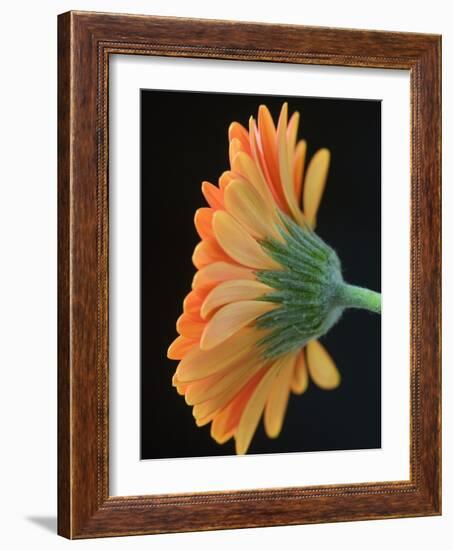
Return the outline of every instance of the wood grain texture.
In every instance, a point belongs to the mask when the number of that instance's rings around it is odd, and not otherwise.
[[[58,31],[58,188],[58,532],[70,535],[69,525],[71,512],[70,449],[71,426],[70,419],[70,329],[69,242],[69,224],[70,170],[69,166],[70,152],[70,102],[69,98],[70,90],[69,41],[70,23],[69,16],[60,17]]]
[[[440,268],[441,183],[440,178],[440,37],[432,35],[323,28],[77,12],[59,15],[59,117],[58,140],[59,164],[59,360],[58,381],[59,403],[58,532],[65,537],[76,538],[370,519],[440,514]],[[365,67],[409,70],[411,75],[411,424],[410,481],[243,491],[125,497],[109,497],[108,480],[108,62],[110,54],[134,54]]]

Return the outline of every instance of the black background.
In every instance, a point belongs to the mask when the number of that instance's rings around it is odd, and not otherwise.
[[[298,138],[308,141],[308,160],[321,146],[331,150],[331,165],[325,192],[318,215],[317,233],[336,250],[342,262],[344,278],[348,282],[380,291],[380,245],[381,196],[380,179],[381,107],[378,101],[181,92],[141,90],[141,99],[141,376],[141,459],[235,454],[232,439],[220,447],[209,435],[210,425],[200,428],[196,427],[191,408],[170,384],[177,362],[166,358],[166,349],[176,336],[175,323],[182,310],[182,302],[189,290],[195,269],[191,262],[194,247],[199,241],[193,222],[195,210],[206,205],[200,187],[204,179],[216,183],[221,173],[229,168],[227,129],[234,119],[247,127],[250,114],[256,116],[259,104],[266,103],[276,121],[283,101],[288,101],[289,113],[298,110],[301,116]],[[249,454],[301,451],[378,448],[381,442],[380,316],[360,310],[347,310],[340,321],[322,340],[343,375],[340,387],[332,391],[319,390],[312,382],[304,395],[291,397],[281,435],[275,441],[266,437],[261,422],[249,449]]]

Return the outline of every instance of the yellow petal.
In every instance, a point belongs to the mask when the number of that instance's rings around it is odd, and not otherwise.
[[[210,415],[208,415],[202,418],[196,418],[196,425],[197,427],[201,427],[207,424],[212,421],[215,416],[215,412]]]
[[[257,281],[234,279],[236,280],[225,281],[216,286],[206,297],[201,307],[200,314],[204,320],[216,309],[229,303],[247,300],[253,300],[274,290],[270,287]]]
[[[268,256],[257,242],[231,215],[224,211],[218,211],[214,214],[213,221],[213,229],[218,242],[225,252],[229,256],[239,263],[245,266],[257,269],[281,269],[280,265]]]
[[[237,279],[255,280],[256,278],[253,271],[251,269],[226,262],[215,262],[204,267],[195,274],[192,284],[193,289],[203,289],[212,287],[223,281]]]
[[[308,386],[309,381],[308,374],[305,357],[305,349],[303,349],[299,352],[294,368],[293,376],[291,384],[291,390],[296,394],[301,394],[305,392]]]
[[[188,385],[187,383],[183,383],[178,380],[176,373],[175,373],[172,378],[172,384],[176,389],[178,394],[180,395],[184,395],[186,390],[187,390]]]
[[[294,156],[293,164],[294,184],[294,190],[297,202],[300,207],[301,201],[301,196],[303,176],[304,172],[305,158],[306,154],[307,144],[305,140],[300,140],[297,145]]]
[[[217,388],[219,382],[225,378],[230,373],[230,368],[226,371],[220,371],[212,375],[202,379],[191,382],[190,383],[185,394],[185,400],[187,404],[192,406],[207,400],[211,397],[207,397],[213,392],[212,388]]]
[[[303,195],[303,205],[304,213],[308,223],[313,227],[316,225],[316,219],[317,213],[321,200],[323,194],[326,181],[330,162],[330,152],[326,149],[319,149],[312,158],[307,168],[304,184]]]
[[[294,353],[288,353],[275,361],[271,368],[276,370],[276,375],[265,407],[264,418],[264,424],[267,435],[271,438],[277,437],[280,433],[286,411],[290,393],[290,387],[297,355]]]
[[[240,123],[236,122],[232,122],[229,127],[228,134],[230,142],[234,139],[238,139],[240,142],[243,150],[249,154],[250,154],[249,135],[247,131]]]
[[[274,202],[271,192],[259,168],[249,155],[244,152],[240,152],[233,158],[232,168],[234,172],[252,184],[263,199],[269,206],[273,206]]]
[[[306,359],[309,373],[314,383],[323,389],[334,389],[340,384],[341,378],[340,374],[333,360],[326,350],[316,339],[308,343],[306,347],[307,353]]]
[[[237,178],[233,172],[231,171],[226,171],[222,173],[222,174],[219,178],[219,187],[221,190],[225,190],[225,189],[233,179]]]
[[[188,382],[204,378],[231,366],[241,359],[255,344],[262,335],[258,330],[250,329],[243,329],[214,349],[210,350],[201,350],[199,346],[194,347],[180,362],[176,370],[178,378],[181,382]]]
[[[248,230],[253,237],[263,239],[269,237],[282,238],[276,227],[277,218],[275,209],[271,209],[256,190],[250,183],[243,181],[233,180],[225,191],[224,199],[226,210]]]
[[[287,103],[284,103],[282,108],[278,125],[277,135],[278,145],[278,154],[280,178],[285,198],[291,213],[293,217],[297,222],[302,224],[304,221],[302,213],[298,205],[294,192],[294,186],[292,174],[292,157],[290,160],[289,155],[287,141]]]
[[[249,447],[252,438],[255,432],[266,402],[272,387],[276,374],[274,369],[270,368],[260,382],[253,393],[248,402],[241,417],[235,436],[236,444],[236,454],[245,454]]]
[[[244,301],[231,303],[224,306],[216,312],[206,325],[200,340],[200,348],[203,350],[211,350],[240,330],[262,315],[280,306],[274,303],[251,300]]]
[[[237,153],[244,150],[243,149],[242,145],[239,139],[235,138],[234,138],[230,141],[229,148],[229,156],[230,164],[231,166],[233,164],[233,160]]]
[[[297,135],[300,117],[299,112],[294,112],[289,121],[287,131],[287,135],[288,149],[291,161],[292,159],[293,152],[296,145]]]
[[[186,402],[190,405],[197,405],[212,399],[222,394],[231,388],[236,388],[236,391],[241,388],[245,381],[249,379],[249,374],[256,371],[256,366],[262,362],[257,360],[256,353],[250,349],[250,353],[235,364],[215,374],[201,380],[193,382],[190,386],[190,388],[186,394]]]

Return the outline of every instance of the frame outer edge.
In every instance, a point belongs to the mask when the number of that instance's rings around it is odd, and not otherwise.
[[[68,538],[79,538],[98,510],[104,499],[101,489],[102,473],[100,468],[102,453],[97,430],[104,397],[98,393],[98,361],[102,336],[98,324],[101,304],[105,298],[99,296],[99,281],[98,184],[94,185],[98,178],[99,159],[98,154],[99,133],[96,102],[97,70],[96,39],[90,24],[72,11],[62,15],[59,20],[59,33],[62,50],[60,58],[59,97],[61,108],[59,161],[62,167],[59,174],[60,206],[60,236],[62,241],[60,279],[61,314],[59,328],[61,351],[59,358],[60,426],[63,433],[59,450],[60,464],[59,516],[62,516],[59,533]]]
[[[415,340],[412,344],[417,363],[415,372],[417,403],[420,409],[416,415],[420,424],[415,426],[417,449],[414,459],[417,486],[421,497],[428,507],[431,515],[441,515],[441,325],[441,124],[441,37],[437,35],[420,56],[414,68],[417,103],[412,106],[416,110],[414,127],[412,131],[415,137],[414,163],[415,175],[414,196],[411,245],[416,256],[414,271],[411,275],[414,279],[412,315],[416,315],[414,328]]]
[[[436,414],[437,414],[436,436],[437,442],[436,448],[437,456],[437,476],[435,489],[436,493],[436,499],[434,505],[439,515],[442,515],[442,408],[442,35],[437,37],[434,62],[436,71],[434,81],[437,103],[437,112],[435,122],[436,144],[436,151],[434,161],[435,181],[437,189],[438,199],[438,224],[435,237],[438,257],[437,262],[436,285],[437,289],[436,293],[437,307],[438,307],[436,319],[437,327],[437,365],[438,398]]]
[[[433,468],[430,474],[432,501],[434,511],[437,515],[442,515],[442,434],[441,430],[442,410],[442,379],[441,360],[442,338],[441,328],[442,302],[442,282],[441,278],[442,270],[442,208],[441,141],[441,48],[441,38],[440,35],[430,51],[426,69],[430,71],[432,98],[427,97],[427,103],[432,105],[432,117],[429,130],[432,142],[431,161],[429,165],[429,175],[432,180],[433,192],[435,199],[433,215],[435,219],[431,226],[433,243],[432,262],[431,260],[433,294],[432,299],[432,322],[434,329],[432,365],[433,369],[431,395],[433,409],[433,438],[432,443],[433,455],[429,462]]]
[[[70,276],[70,173],[71,151],[71,65],[70,39],[71,31],[71,13],[58,15],[58,172],[58,363],[58,497],[58,518],[57,533],[67,538],[71,538],[72,526],[71,518],[72,514],[71,499],[72,490],[71,477],[71,434],[72,436],[70,413],[71,407],[70,390]]]
[[[305,29],[300,51],[308,51],[304,63],[362,66],[384,66],[388,68],[423,66],[422,85],[429,84],[419,95],[421,168],[415,180],[422,196],[419,205],[426,206],[430,190],[433,197],[428,209],[435,219],[431,222],[427,211],[421,213],[421,230],[426,229],[425,240],[421,245],[422,258],[430,264],[421,270],[427,281],[420,290],[421,303],[427,315],[421,322],[421,333],[429,337],[422,354],[427,368],[420,379],[428,384],[422,388],[421,455],[412,456],[421,467],[422,477],[415,476],[415,486],[392,490],[385,486],[353,500],[348,488],[341,497],[330,495],[321,487],[322,498],[313,500],[314,509],[306,495],[296,496],[297,487],[288,489],[286,511],[282,512],[278,501],[250,496],[240,502],[227,494],[219,502],[197,493],[178,506],[170,494],[144,498],[144,502],[119,496],[117,506],[110,506],[103,489],[107,483],[103,465],[105,450],[99,439],[99,426],[102,422],[104,393],[95,390],[100,378],[95,371],[100,354],[99,333],[94,337],[93,329],[102,311],[105,295],[99,297],[99,271],[103,256],[98,229],[106,221],[96,216],[96,203],[102,204],[104,195],[93,191],[92,181],[99,181],[99,147],[102,143],[103,127],[98,127],[99,113],[95,104],[94,87],[99,78],[96,51],[103,40],[115,39],[118,43],[147,44],[152,34],[164,54],[200,57],[234,58],[248,40],[253,43],[263,25],[240,23],[239,44],[231,46],[231,51],[218,42],[216,27],[231,27],[235,22],[196,20],[184,20],[176,18],[161,18],[77,12],[68,12],[58,17],[58,110],[59,118],[58,139],[59,243],[58,378],[59,406],[58,429],[58,533],[68,538],[76,538],[292,524],[440,514],[440,302],[440,243],[440,36],[302,27],[286,27],[269,25],[275,45],[298,44],[299,30]],[[338,31],[351,33],[357,40],[342,59],[332,53]],[[167,28],[172,25],[187,48],[185,52],[167,42]],[[328,37],[332,42],[328,48],[329,53],[311,53],[311,39],[315,38],[313,49]],[[279,49],[259,51],[259,59],[278,57]],[[199,55],[199,41],[205,36],[211,52]],[[353,55],[360,44],[370,48],[370,56]],[[403,57],[385,58],[379,54],[382,48],[387,52],[397,51]],[[347,496],[356,511],[341,513]],[[244,520],[244,509],[252,514],[249,520]],[[244,55],[254,59],[253,48]],[[109,376],[107,367],[99,376]],[[332,502],[341,508],[331,510]]]

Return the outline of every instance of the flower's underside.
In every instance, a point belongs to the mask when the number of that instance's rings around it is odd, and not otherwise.
[[[196,270],[191,290],[184,301],[183,312],[175,325],[179,334],[168,350],[168,358],[180,360],[172,382],[192,407],[196,423],[200,427],[211,422],[211,435],[220,444],[234,437],[238,455],[246,453],[262,415],[267,436],[275,439],[281,431],[290,393],[303,394],[311,380],[324,390],[338,387],[340,376],[330,356],[317,339],[329,329],[341,313],[328,312],[329,289],[335,287],[329,278],[342,276],[336,253],[322,242],[313,231],[327,176],[330,158],[329,150],[321,149],[315,153],[306,167],[306,141],[297,141],[299,114],[295,112],[288,121],[287,105],[283,104],[276,129],[267,107],[260,106],[257,123],[251,116],[248,130],[235,121],[229,127],[230,169],[220,176],[218,186],[203,181],[202,191],[209,205],[195,212],[195,226],[201,239],[192,256]]]

